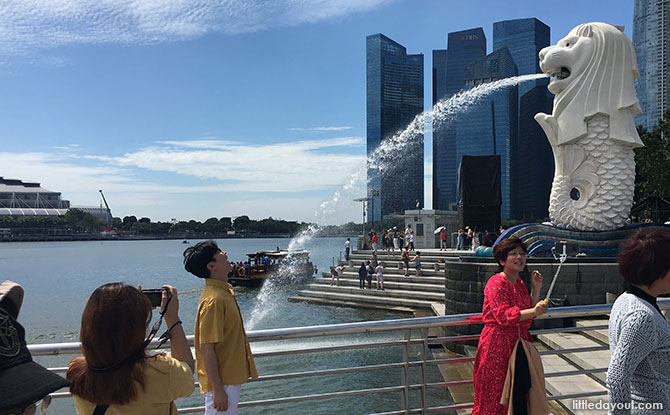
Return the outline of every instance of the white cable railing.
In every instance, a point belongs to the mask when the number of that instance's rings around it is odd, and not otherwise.
[[[395,385],[387,386],[275,397],[241,402],[239,408],[260,407],[355,396],[368,396],[391,393],[400,394],[398,409],[390,412],[374,412],[375,415],[430,413],[450,411],[472,407],[473,403],[453,403],[445,388],[472,384],[472,379],[465,379],[437,382],[428,380],[428,374],[439,366],[474,361],[474,357],[464,356],[445,358],[433,358],[431,346],[477,340],[480,335],[469,335],[429,337],[428,329],[481,324],[481,314],[462,314],[456,315],[400,319],[253,331],[247,334],[253,348],[264,349],[253,353],[260,373],[263,374],[263,358],[297,356],[369,349],[402,349],[402,358],[397,361],[313,370],[293,371],[263,375],[249,382],[255,384],[276,381],[314,378],[320,376],[347,376],[353,373],[373,372],[392,369],[401,371],[400,380]],[[604,316],[610,313],[611,304],[550,308],[547,314],[539,319],[574,318]],[[33,344],[28,347],[33,356],[77,355],[81,353],[78,341],[69,343]],[[356,339],[339,339],[338,345],[293,348],[281,347],[281,342],[289,340],[312,340],[343,335],[356,335]],[[606,325],[533,330],[531,334],[582,332],[606,329]],[[541,356],[607,350],[608,346],[604,344],[590,347],[540,351]],[[606,372],[606,367],[545,373],[546,378],[584,374],[593,375]],[[572,399],[606,395],[603,390],[550,396],[550,400]],[[367,340],[376,333],[400,333],[400,339]],[[204,413],[204,406],[181,407],[178,413]],[[443,404],[437,405],[428,402],[427,393],[434,391],[442,398]],[[661,300],[657,303],[662,310],[670,310],[670,300]],[[55,392],[52,398],[69,398],[69,392]],[[63,375],[67,367],[54,367],[49,369]],[[193,346],[193,336],[187,336],[189,343]],[[296,368],[303,368],[304,364],[296,364]],[[157,346],[157,340],[153,340],[152,347]]]

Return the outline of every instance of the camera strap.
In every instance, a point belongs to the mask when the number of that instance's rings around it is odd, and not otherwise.
[[[100,404],[96,406],[92,415],[104,415],[106,412],[109,406],[110,405],[100,405]]]
[[[159,330],[165,313],[172,298],[171,291],[167,290],[168,297],[164,307],[159,313],[159,318],[153,326],[151,330],[149,335],[145,341],[143,348],[146,348],[151,342]],[[169,338],[169,330],[159,336],[160,341],[156,348],[160,348]]]

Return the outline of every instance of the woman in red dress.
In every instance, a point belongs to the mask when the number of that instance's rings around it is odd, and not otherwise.
[[[528,331],[533,318],[546,313],[548,305],[538,299],[542,285],[542,276],[536,269],[532,273],[531,281],[532,291],[530,295],[519,274],[526,267],[526,246],[517,238],[508,238],[498,243],[493,250],[494,257],[503,271],[494,275],[488,280],[484,292],[485,296],[482,315],[484,327],[480,336],[473,374],[475,397],[472,415],[507,415],[508,408],[500,404],[501,397],[512,350],[519,336],[528,341],[533,341]]]

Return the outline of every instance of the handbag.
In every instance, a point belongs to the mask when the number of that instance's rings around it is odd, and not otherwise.
[[[527,409],[526,413],[529,415],[551,415],[548,405],[546,394],[544,371],[540,355],[534,344],[525,340],[521,337],[519,328],[519,336],[510,356],[507,373],[500,402],[501,405],[508,407],[508,415],[514,415],[514,393],[516,364],[518,348],[520,347],[527,360],[528,371],[530,376],[530,387],[527,394]]]

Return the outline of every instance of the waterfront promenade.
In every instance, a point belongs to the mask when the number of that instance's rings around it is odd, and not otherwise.
[[[465,251],[430,249],[420,249],[422,261],[421,277],[415,276],[414,264],[410,263],[409,276],[404,276],[404,265],[398,252],[377,251],[378,261],[384,264],[384,291],[375,289],[375,277],[373,276],[372,289],[359,289],[358,270],[361,262],[370,260],[371,251],[365,250],[352,253],[349,261],[340,260],[336,263],[344,268],[338,285],[331,285],[329,272],[325,272],[310,285],[291,298],[291,301],[305,301],[336,306],[368,308],[380,308],[405,312],[417,317],[445,315],[446,270],[443,262],[458,260],[460,256],[471,256],[473,251]],[[564,319],[557,321],[538,321],[533,325],[540,329],[535,336],[539,350],[543,351],[542,359],[546,373],[551,374],[546,380],[547,393],[551,396],[584,396],[580,398],[558,399],[551,402],[553,414],[606,414],[607,410],[601,408],[606,398],[605,376],[610,357],[608,347],[607,328],[608,314],[575,319]],[[447,348],[431,350],[436,359],[471,359],[438,366],[454,404],[469,404],[474,398],[472,383],[472,359],[476,353],[476,345],[470,341],[463,354],[454,353]],[[431,328],[428,337],[439,338],[445,335],[443,329]],[[471,409],[463,408],[457,411],[466,415]],[[493,262],[492,258],[482,258],[483,262]]]

